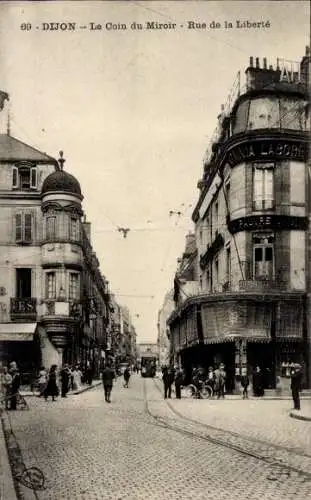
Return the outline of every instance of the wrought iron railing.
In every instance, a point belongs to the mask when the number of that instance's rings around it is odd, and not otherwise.
[[[25,298],[21,298],[11,297],[10,302],[10,313],[11,317],[30,318],[36,318],[37,312],[37,299],[31,297]]]

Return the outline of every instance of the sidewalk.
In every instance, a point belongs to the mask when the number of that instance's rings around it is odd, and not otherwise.
[[[94,380],[91,385],[85,384],[83,384],[81,388],[79,390],[73,391],[68,392],[68,396],[81,394],[82,393],[86,391],[90,390],[102,384],[101,380]],[[22,389],[20,392],[22,396],[26,397],[33,396],[39,396],[39,392],[38,391],[34,391],[26,390],[26,388]]]
[[[2,415],[1,414],[0,445],[0,500],[17,500],[10,464],[8,456],[6,444],[3,429]]]
[[[1,416],[0,429],[0,500],[17,500],[17,497],[14,485],[14,480],[12,475],[10,463],[8,455],[6,442],[4,434],[4,424],[3,416],[0,408],[0,418]],[[92,385],[88,385],[84,384],[79,391],[72,391],[68,394],[74,396],[95,388],[102,384],[101,380],[94,380]],[[38,391],[33,392],[25,390],[20,390],[21,394],[28,397],[31,396],[40,396]],[[32,494],[31,490],[28,490],[28,497],[35,498]]]
[[[310,406],[306,408],[305,409],[303,406],[301,410],[292,410],[290,413],[290,417],[300,420],[306,421],[310,421],[311,423],[311,408]]]

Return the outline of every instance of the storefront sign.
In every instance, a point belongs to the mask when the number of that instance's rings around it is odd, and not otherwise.
[[[281,215],[253,215],[232,220],[228,220],[228,228],[231,234],[233,234],[242,231],[246,231],[262,229],[285,230],[306,230],[308,226],[308,218],[306,217],[289,216]]]
[[[271,140],[252,141],[248,141],[241,145],[241,144],[233,146],[231,150],[227,154],[227,161],[231,167],[239,163],[247,161],[266,160],[277,160],[292,159],[302,161],[307,161],[307,144],[301,141]]]

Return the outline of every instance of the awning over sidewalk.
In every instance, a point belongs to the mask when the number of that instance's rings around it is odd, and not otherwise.
[[[37,324],[35,323],[5,323],[7,324],[0,323],[0,342],[21,341],[32,341]]]

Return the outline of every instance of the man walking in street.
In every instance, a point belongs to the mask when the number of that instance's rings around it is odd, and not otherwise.
[[[175,372],[175,395],[177,399],[181,399],[181,388],[183,384],[184,380],[184,374],[182,369],[178,367],[177,368]]]
[[[291,381],[291,388],[293,401],[295,410],[300,410],[300,398],[299,393],[301,390],[302,374],[301,365],[297,363],[295,363],[292,367],[290,371]]]
[[[102,373],[103,387],[104,385],[105,400],[106,402],[111,403],[111,393],[113,385],[113,381],[115,378],[115,373],[111,366],[111,362],[107,361],[106,367],[104,369]]]
[[[61,397],[67,397],[67,394],[69,390],[70,377],[70,373],[69,368],[67,364],[65,364],[61,372]]]
[[[128,388],[129,386],[129,382],[131,375],[129,366],[128,365],[124,371],[123,378],[124,376],[124,388]]]
[[[12,410],[16,410],[17,408],[17,398],[19,390],[21,383],[21,379],[19,371],[17,367],[16,362],[12,362],[10,365],[10,373],[12,377],[11,390],[11,405],[10,409]]]

